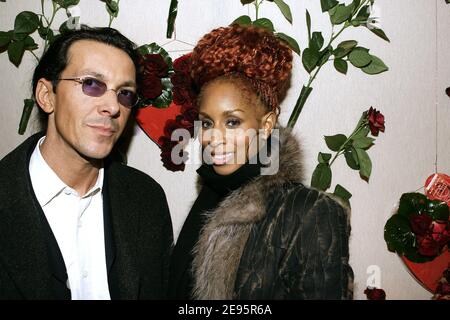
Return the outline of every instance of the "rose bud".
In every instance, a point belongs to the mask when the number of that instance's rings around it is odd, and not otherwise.
[[[414,214],[410,216],[410,223],[412,231],[417,235],[426,235],[429,230],[432,223],[433,222],[431,217],[426,214]]]
[[[435,256],[439,253],[439,249],[440,249],[439,245],[432,237],[427,235],[427,236],[422,237],[418,236],[418,251],[421,255],[426,256]]]
[[[367,117],[369,123],[369,127],[371,131],[372,135],[377,136],[379,132],[380,131],[384,132],[385,130],[385,124],[384,115],[379,111],[375,111],[377,110],[371,107],[370,108]]]
[[[382,289],[367,287],[364,292],[364,294],[366,294],[368,300],[386,300],[386,294],[384,290]]]

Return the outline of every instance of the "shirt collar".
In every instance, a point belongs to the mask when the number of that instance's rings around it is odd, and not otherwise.
[[[41,154],[40,147],[45,138],[44,135],[38,142],[30,158],[29,169],[32,186],[39,204],[43,207],[50,202],[64,190],[68,189],[75,193],[77,192],[65,184],[49,166]],[[100,168],[96,182],[92,188],[82,197],[84,198],[97,193],[102,190],[104,175],[104,169]]]

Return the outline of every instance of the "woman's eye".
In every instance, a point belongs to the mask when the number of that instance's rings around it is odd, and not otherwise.
[[[228,125],[226,126],[232,127],[239,126],[241,122],[239,121],[241,120],[235,119],[230,119],[228,120],[227,120],[226,124]]]
[[[207,120],[201,120],[202,124],[202,128],[207,129],[205,128],[210,128],[211,126],[211,122]]]

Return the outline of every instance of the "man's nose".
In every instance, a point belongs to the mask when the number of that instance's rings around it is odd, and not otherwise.
[[[103,115],[107,115],[111,117],[117,117],[120,113],[120,104],[118,101],[118,99],[116,91],[112,89],[108,89],[102,97],[102,102],[99,107],[99,112]]]

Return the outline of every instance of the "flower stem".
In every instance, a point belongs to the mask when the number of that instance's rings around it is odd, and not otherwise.
[[[111,27],[113,21],[116,17],[115,16],[110,14],[110,18],[108,27]],[[117,6],[119,6],[120,0],[117,1]]]
[[[331,166],[339,155],[343,154],[345,148],[351,139],[356,135],[367,125],[367,121],[360,121],[360,122],[353,132],[342,145],[336,154],[331,161],[329,165],[331,168]]]
[[[32,51],[29,52],[35,57],[38,62],[39,62],[40,59],[38,58],[36,54]]]
[[[291,114],[290,118],[288,122],[288,127],[293,128],[296,123],[309,95],[310,90],[312,89],[311,86],[313,82],[316,78],[323,65],[319,65],[313,75],[309,79],[308,84],[303,88],[302,93],[305,89],[306,94],[304,97],[300,96]],[[347,21],[339,31],[334,35],[334,25],[332,26],[332,30],[330,40],[325,48],[327,48],[341,35],[344,30],[348,28],[351,24]],[[367,4],[369,0],[364,0],[358,7],[355,11],[355,15],[363,5]],[[256,0],[255,4],[256,6],[257,0]]]

